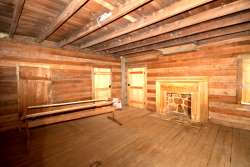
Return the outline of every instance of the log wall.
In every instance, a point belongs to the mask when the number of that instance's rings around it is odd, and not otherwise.
[[[81,52],[59,49],[47,48],[32,44],[32,45],[25,44],[12,40],[2,40],[0,42],[0,122],[0,131],[18,127],[19,122],[18,119],[27,106],[32,105],[44,104],[92,99],[92,67],[103,67],[112,69],[112,97],[120,97],[120,60],[109,56],[103,57],[96,55],[85,54]]]
[[[155,81],[160,77],[185,76],[209,76],[209,116],[211,121],[217,122],[232,126],[250,129],[250,106],[245,106],[237,103],[237,94],[238,88],[241,83],[237,78],[238,72],[240,68],[238,62],[241,56],[250,54],[250,44],[234,45],[215,47],[204,47],[197,51],[192,52],[167,55],[163,56],[160,52],[145,52],[140,54],[138,53],[127,58],[127,63],[128,67],[138,67],[142,66],[147,67],[147,109],[154,111],[156,110],[156,94]]]

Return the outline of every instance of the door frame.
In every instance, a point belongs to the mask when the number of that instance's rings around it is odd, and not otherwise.
[[[95,99],[95,75],[94,68],[111,69],[110,70],[110,97],[112,100],[112,86],[113,88],[112,79],[112,67],[104,67],[92,66],[91,70],[91,74],[92,86],[92,99]]]
[[[144,94],[144,107],[143,107],[144,109],[147,108],[147,67],[145,66],[141,66],[143,67],[128,67],[127,70],[127,77],[126,75],[127,83],[127,101],[128,103],[127,103],[129,107],[129,75],[130,75],[129,73],[129,69],[138,68],[144,68],[144,90],[143,88]]]

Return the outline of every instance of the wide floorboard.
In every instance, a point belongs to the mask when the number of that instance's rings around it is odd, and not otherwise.
[[[93,117],[77,120],[31,129],[31,141],[29,154],[25,149],[25,139],[24,132],[11,131],[0,134],[0,166],[7,167],[32,167],[98,167],[195,167],[250,167],[250,131],[225,127],[213,124],[208,124],[200,128],[188,126],[160,119],[152,116],[148,111],[130,108],[126,108],[125,110],[117,112],[117,118],[123,123],[122,127],[106,118],[107,115]]]

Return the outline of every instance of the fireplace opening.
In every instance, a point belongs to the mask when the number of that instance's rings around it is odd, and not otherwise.
[[[167,93],[166,91],[164,102],[164,111],[166,115],[170,115],[180,119],[191,120],[191,94],[187,94],[171,93]]]

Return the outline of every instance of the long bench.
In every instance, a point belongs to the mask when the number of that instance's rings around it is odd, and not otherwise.
[[[21,127],[24,127],[26,132],[26,145],[28,150],[30,138],[30,133],[29,128],[35,127],[43,125],[47,125],[60,122],[66,121],[93,116],[107,113],[111,113],[113,115],[108,117],[108,119],[112,120],[120,125],[122,125],[120,122],[115,119],[115,109],[111,100],[87,100],[85,101],[80,101],[65,103],[50,104],[44,105],[30,106],[26,109],[21,117],[21,121],[23,122],[23,126]]]

